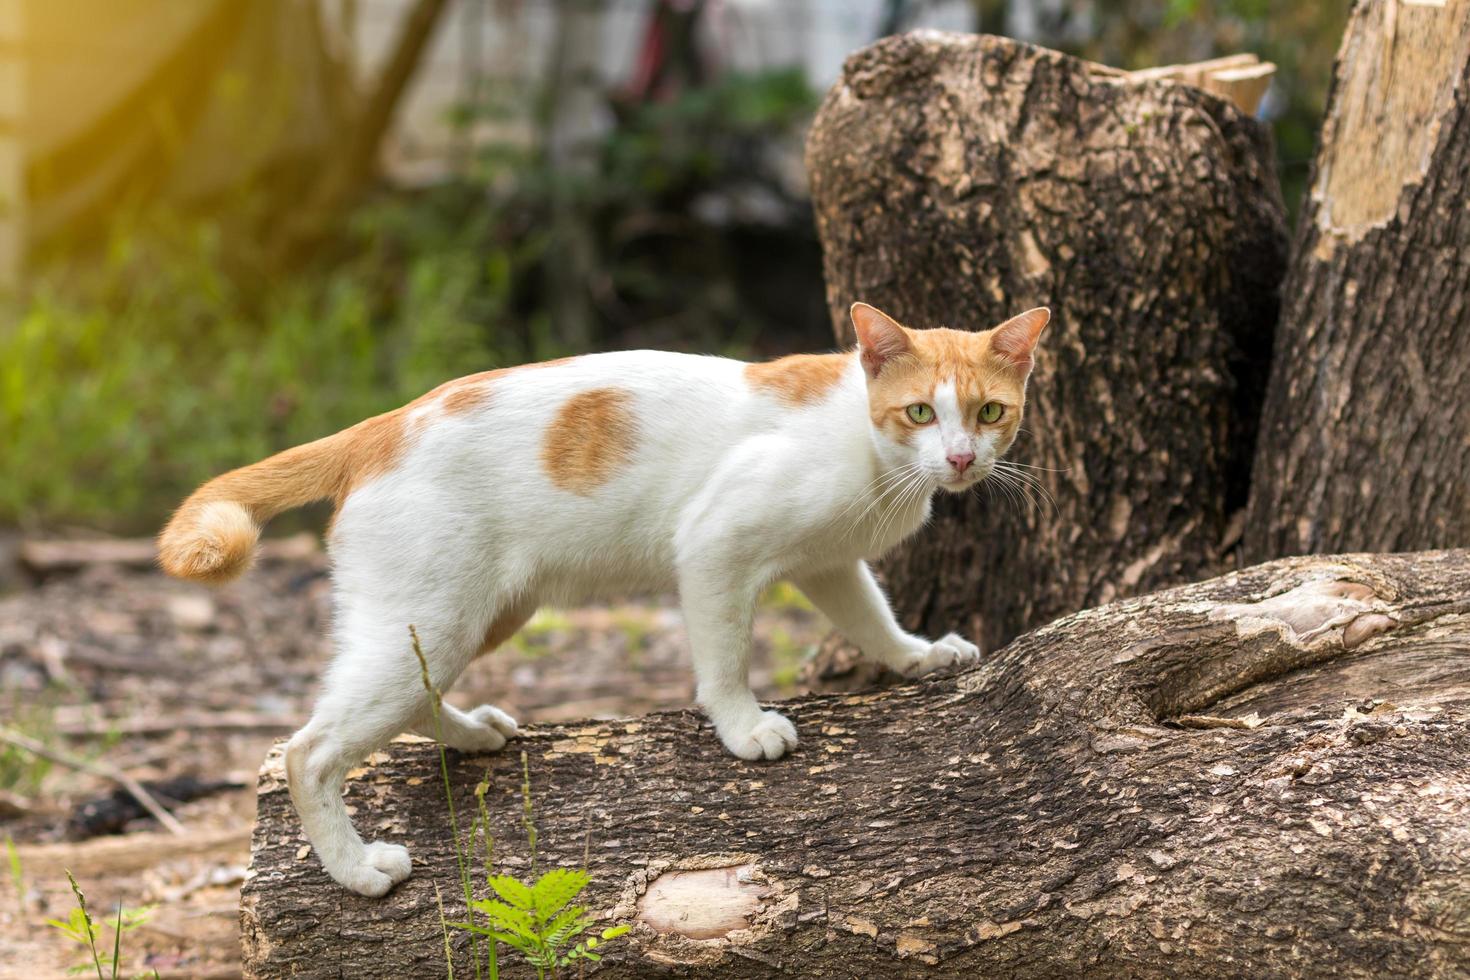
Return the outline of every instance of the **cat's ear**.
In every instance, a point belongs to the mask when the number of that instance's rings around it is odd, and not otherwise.
[[[1029,372],[1034,363],[1032,354],[1042,332],[1050,321],[1050,312],[1047,307],[1033,309],[1013,317],[994,329],[990,339],[990,350],[1023,372]]]
[[[912,345],[904,328],[886,314],[867,304],[857,301],[850,309],[850,316],[856,332],[862,362],[869,375],[874,378],[878,377],[884,365],[893,359],[911,353]]]

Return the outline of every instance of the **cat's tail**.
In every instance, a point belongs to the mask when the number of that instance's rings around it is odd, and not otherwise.
[[[235,578],[250,567],[263,524],[279,513],[323,498],[343,496],[357,468],[355,429],[348,429],[219,476],[197,489],[178,509],[158,537],[158,562],[168,575],[217,585]]]

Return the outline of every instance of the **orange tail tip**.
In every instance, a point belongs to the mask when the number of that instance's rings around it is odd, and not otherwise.
[[[236,578],[248,569],[252,563],[260,528],[245,507],[233,501],[215,500],[203,502],[186,501],[161,533],[158,540],[159,564],[169,574],[176,577],[212,584],[220,584]]]

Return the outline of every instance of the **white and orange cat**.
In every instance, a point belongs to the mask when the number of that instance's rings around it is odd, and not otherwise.
[[[777,759],[797,746],[797,733],[785,716],[761,708],[748,686],[752,617],[759,593],[773,580],[790,579],[869,657],[912,676],[977,659],[977,647],[953,633],[935,642],[902,630],[866,565],[924,524],[936,489],[962,493],[984,479],[1017,435],[1034,348],[1050,314],[1037,308],[982,332],[908,329],[861,302],[850,311],[859,343],[852,353],[792,356],[764,364],[651,351],[605,353],[480,374],[447,383],[405,407],[211,480],[186,500],[159,536],[160,564],[172,575],[217,584],[247,569],[263,523],[286,509],[331,497],[338,506],[329,538],[335,598],[335,654],[311,719],[290,741],[285,759],[290,791],[308,836],[329,875],[352,891],[378,897],[411,873],[408,850],[388,842],[363,843],[340,795],[348,771],[405,729],[433,734],[430,707],[406,628],[416,626],[435,686],[447,690],[472,659],[503,644],[543,604],[575,604],[600,595],[678,588],[691,645],[698,700],[727,750],[744,759]],[[466,712],[444,705],[440,730],[446,744],[467,752],[497,751],[517,732],[515,720],[489,704]]]

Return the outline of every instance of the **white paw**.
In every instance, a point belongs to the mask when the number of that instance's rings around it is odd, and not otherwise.
[[[954,666],[967,666],[978,662],[980,656],[979,647],[956,634],[952,633],[931,643],[927,649],[916,654],[904,673],[911,677],[920,677],[937,670]]]
[[[765,711],[760,713],[751,725],[730,725],[718,730],[723,743],[732,754],[747,760],[778,759],[797,746],[798,740],[796,730],[789,720],[776,711]]]
[[[410,854],[404,846],[382,842],[375,842],[365,846],[359,862],[340,870],[328,869],[332,877],[349,890],[370,897],[380,897],[385,894],[395,885],[409,877],[412,869]]]
[[[491,705],[486,704],[475,708],[466,714],[471,724],[463,726],[462,730],[454,732],[452,741],[446,740],[455,749],[470,753],[496,752],[503,748],[508,739],[518,734],[517,723],[510,715]]]

